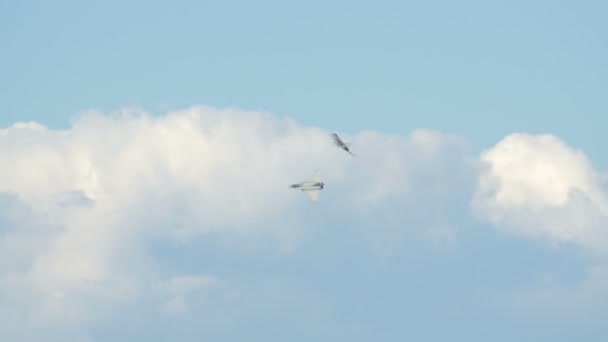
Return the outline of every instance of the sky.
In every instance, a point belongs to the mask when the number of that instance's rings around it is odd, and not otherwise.
[[[134,1],[59,1],[0,2],[0,340],[16,341],[249,340],[338,341],[401,340],[424,341],[605,341],[604,318],[608,312],[608,157],[604,154],[608,82],[607,4],[603,1],[312,1],[300,4],[280,2]],[[320,168],[325,185],[316,204],[287,185],[310,178]],[[328,133],[337,132],[350,143],[355,158],[333,145]]]

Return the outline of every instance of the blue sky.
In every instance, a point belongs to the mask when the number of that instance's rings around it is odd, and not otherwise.
[[[426,127],[462,134],[485,146],[514,131],[556,133],[600,159],[597,140],[602,136],[602,116],[608,107],[606,98],[608,46],[605,42],[607,6],[604,1],[412,1],[354,2],[336,1],[290,5],[279,1],[235,2],[209,2],[192,1],[164,2],[137,1],[121,2],[25,2],[3,2],[0,39],[4,52],[1,57],[2,125],[19,120],[38,120],[54,127],[63,127],[71,116],[90,107],[112,111],[125,105],[140,105],[153,112],[200,103],[223,107],[231,105],[293,116],[304,123],[353,132],[368,128],[407,133],[413,128]]]
[[[303,340],[604,341],[604,318],[608,312],[608,240],[603,228],[608,224],[608,192],[603,181],[608,164],[604,151],[608,82],[608,4],[603,1],[385,1],[378,2],[314,1],[295,5],[277,1],[70,2],[4,1],[0,3],[0,161],[0,174],[0,247],[9,251],[0,263],[0,317],[14,329],[0,333],[4,338],[89,338],[94,341],[169,340]],[[315,206],[285,185],[308,178],[314,168],[322,168],[327,186]],[[355,159],[330,145],[326,133],[335,129],[354,142]],[[30,120],[45,126],[13,126]],[[130,107],[126,116],[107,116]]]

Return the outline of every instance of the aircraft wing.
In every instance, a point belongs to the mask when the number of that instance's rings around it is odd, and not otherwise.
[[[314,190],[302,190],[312,202],[317,202],[319,197],[320,190],[316,189]]]
[[[313,176],[309,181],[315,183],[320,181],[321,174],[320,170],[315,170],[315,172]]]
[[[339,146],[340,146],[344,143],[342,141],[336,133],[331,133],[331,135],[333,139],[335,144]]]

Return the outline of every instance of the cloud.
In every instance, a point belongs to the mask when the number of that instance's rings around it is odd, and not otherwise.
[[[572,303],[602,295],[601,285],[605,282],[605,259],[599,256],[597,270],[583,262],[572,267],[588,271],[574,279],[578,286],[536,285],[537,274],[562,275],[553,258],[569,259],[569,253],[535,255],[524,242],[515,242],[495,234],[494,226],[516,235],[573,243],[587,251],[606,252],[606,193],[603,187],[604,175],[595,170],[585,155],[551,135],[512,134],[479,155],[465,138],[421,128],[406,136],[365,130],[352,135],[338,132],[345,141],[351,141],[356,158],[333,146],[328,128],[303,126],[291,119],[260,112],[199,106],[153,116],[138,108],[107,114],[91,111],[76,117],[67,130],[51,130],[38,123],[19,123],[0,130],[0,166],[0,195],[0,318],[12,328],[0,332],[0,339],[14,340],[25,329],[33,340],[51,336],[67,340],[116,340],[127,336],[190,339],[200,335],[216,340],[229,336],[240,341],[239,328],[260,337],[277,328],[289,340],[296,330],[309,340],[388,336],[408,322],[413,329],[438,318],[478,327],[479,317],[489,317],[483,302],[487,293],[501,293],[495,304],[507,311],[504,298],[528,299],[538,308],[570,291]],[[315,204],[287,185],[309,178],[319,168],[326,186]],[[481,316],[465,321],[450,318],[465,302]],[[127,328],[113,325],[117,317],[130,318]],[[430,337],[418,328],[419,337]],[[543,300],[542,292],[554,294]],[[514,311],[530,309],[521,305]],[[510,267],[518,272],[503,272]]]
[[[284,250],[292,249],[312,225],[342,215],[354,215],[354,220],[373,220],[374,227],[386,226],[381,214],[399,206],[400,214],[387,218],[397,223],[407,210],[400,201],[439,198],[459,187],[462,180],[473,179],[470,146],[465,139],[429,130],[416,130],[408,137],[365,131],[351,137],[343,133],[345,140],[354,140],[357,159],[332,146],[327,130],[316,127],[305,127],[288,118],[280,118],[267,113],[199,106],[154,117],[138,109],[128,109],[108,115],[93,111],[80,115],[67,130],[51,130],[38,123],[18,123],[0,131],[0,165],[9,165],[0,169],[0,245],[4,248],[0,271],[3,303],[18,298],[23,304],[23,323],[36,327],[81,327],[111,317],[112,313],[143,301],[158,300],[167,311],[177,314],[187,312],[192,294],[212,291],[213,285],[230,283],[220,276],[206,271],[177,273],[162,262],[171,256],[154,253],[154,246],[179,243],[215,236],[246,246],[252,241],[275,239]],[[326,187],[315,207],[300,193],[288,188],[289,184],[308,178],[315,169],[321,169]],[[439,217],[426,223],[436,227],[443,218]],[[384,231],[388,235],[379,241],[390,242],[393,233]],[[443,231],[440,235],[454,239],[451,232]],[[11,315],[10,310],[1,313],[5,318]]]
[[[549,253],[551,258],[547,266],[539,269],[524,282],[509,288],[489,290],[488,304],[517,323],[515,329],[536,331],[539,339],[556,339],[549,333],[557,323],[565,330],[587,340],[606,338],[600,330],[601,323],[599,319],[608,308],[605,301],[608,264],[608,194],[605,187],[606,175],[596,170],[584,152],[571,147],[554,135],[547,134],[535,135],[516,133],[508,136],[481,154],[481,165],[476,190],[472,200],[472,207],[476,217],[510,234],[535,240],[548,241],[554,246],[560,246]],[[538,262],[532,257],[521,258],[518,254],[527,252],[512,250],[506,257],[520,260],[515,265],[517,272],[525,273],[525,264]]]
[[[572,242],[599,252],[608,252],[608,209],[607,194],[604,186],[605,176],[594,169],[590,162],[583,152],[570,147],[553,135],[512,134],[505,138],[492,148],[484,152],[481,157],[484,166],[479,177],[478,186],[473,202],[474,209],[479,217],[514,233],[525,236],[546,238],[560,242]]]

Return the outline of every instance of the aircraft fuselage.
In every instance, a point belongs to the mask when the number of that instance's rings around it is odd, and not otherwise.
[[[293,184],[289,187],[300,189],[304,191],[309,190],[320,190],[324,188],[324,183],[322,182],[316,182],[314,183],[303,183]]]

